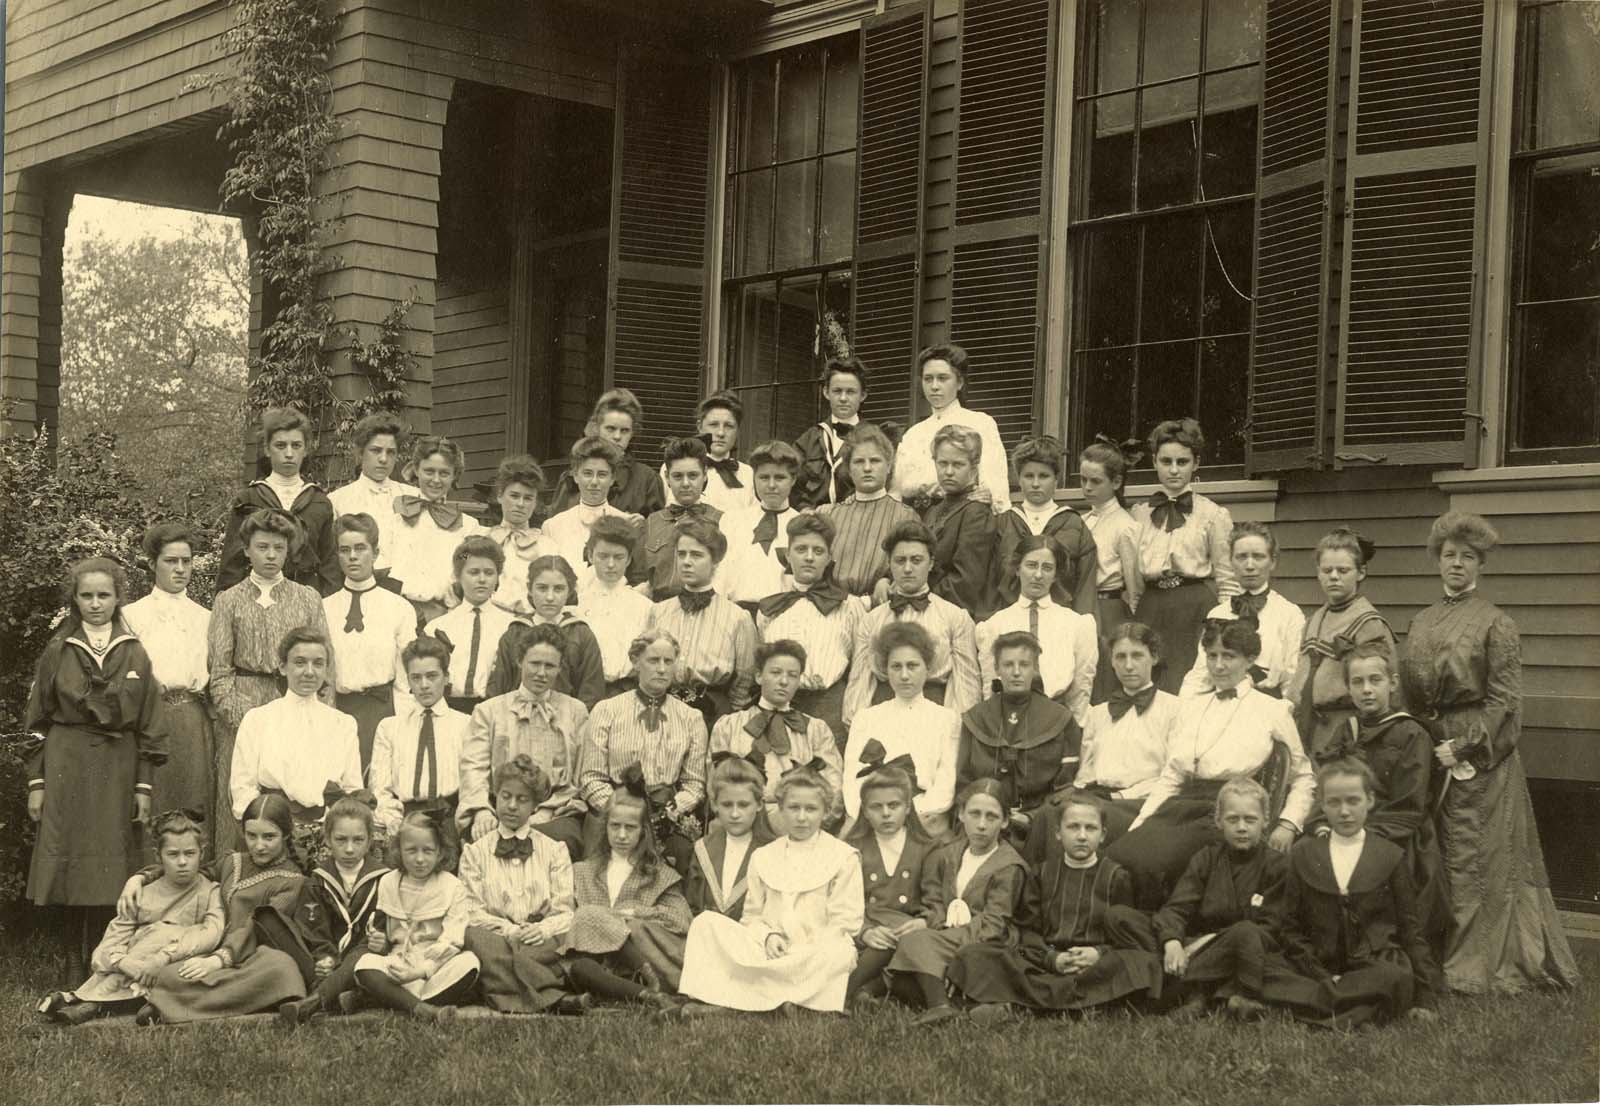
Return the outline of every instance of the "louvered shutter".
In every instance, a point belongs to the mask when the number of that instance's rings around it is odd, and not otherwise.
[[[960,70],[951,297],[951,340],[965,347],[970,358],[964,404],[991,414],[1008,446],[1032,431],[1040,382],[1042,319],[1044,305],[1046,202],[1050,181],[1049,147],[1053,122],[1054,65],[1057,4],[1054,0],[962,0],[960,7]]]
[[[1486,164],[1488,79],[1494,5],[1481,0],[1358,0],[1355,10],[1346,193],[1349,217],[1344,258],[1335,464],[1473,463],[1478,425],[1467,417],[1476,393],[1481,292],[1476,272],[1487,183],[1478,166]]]
[[[862,407],[863,417],[872,420],[894,419],[907,426],[913,407],[913,362],[919,344],[925,172],[929,17],[926,5],[902,8],[863,19],[856,232],[852,314],[852,351],[862,359],[875,381]]]
[[[701,393],[705,358],[704,313],[708,185],[714,85],[712,71],[706,67],[630,50],[620,69],[613,186],[607,353],[607,386],[631,388],[646,410],[644,425],[634,439],[631,453],[647,461],[658,458],[665,439],[693,431],[695,406]]]
[[[1267,0],[1264,52],[1256,232],[1254,317],[1246,464],[1251,473],[1320,467],[1323,462],[1325,387],[1328,379],[1334,170],[1333,137],[1336,132],[1339,0]]]

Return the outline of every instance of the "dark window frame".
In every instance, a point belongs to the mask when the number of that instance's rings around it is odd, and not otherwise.
[[[1260,72],[1263,61],[1259,48],[1254,60],[1207,67],[1212,0],[1200,2],[1197,69],[1153,80],[1145,81],[1148,5],[1140,3],[1133,84],[1096,92],[1099,25],[1092,0],[1079,0],[1077,7],[1079,33],[1072,94],[1074,146],[1069,170],[1071,184],[1068,232],[1073,271],[1072,321],[1065,358],[1069,367],[1066,439],[1073,458],[1101,432],[1119,439],[1147,434],[1154,424],[1148,419],[1128,428],[1088,425],[1087,395],[1092,357],[1122,354],[1131,357],[1128,408],[1137,419],[1142,353],[1185,343],[1193,345],[1192,377],[1194,403],[1185,410],[1174,404],[1170,416],[1198,415],[1209,344],[1230,342],[1242,350],[1241,373],[1248,374],[1252,328],[1205,332],[1207,280],[1212,257],[1226,278],[1229,270],[1216,243],[1214,214],[1245,215],[1253,253],[1259,155],[1260,95],[1255,101],[1257,142],[1247,176],[1249,189],[1218,196],[1205,195],[1205,130],[1207,82],[1236,73]],[[1163,223],[1198,216],[1203,220],[1203,242],[1195,288],[1193,334],[1177,338],[1142,339],[1145,281],[1150,269],[1145,257],[1150,229]],[[1140,159],[1144,144],[1144,103],[1147,92],[1186,83],[1195,84],[1191,196],[1187,202],[1140,209]],[[1129,341],[1088,346],[1092,254],[1098,231],[1121,226],[1131,227],[1135,234],[1134,282],[1126,296],[1132,316]],[[1095,104],[1118,97],[1132,97],[1132,151],[1128,169],[1128,211],[1089,215]],[[1202,463],[1202,480],[1237,479],[1245,475],[1242,437],[1235,457],[1224,463],[1207,458]],[[1153,482],[1153,471],[1147,458],[1128,475],[1128,483]],[[1248,427],[1248,386],[1239,389],[1237,417],[1241,427]],[[1239,272],[1247,283],[1254,279],[1248,258]],[[1215,441],[1215,428],[1207,427],[1208,437]]]
[[[1573,158],[1592,158],[1591,175],[1600,174],[1600,135],[1593,141],[1541,147],[1530,137],[1538,87],[1537,22],[1542,10],[1563,4],[1567,0],[1522,0],[1517,16],[1513,105],[1513,133],[1510,167],[1511,210],[1512,214],[1508,318],[1505,463],[1519,465],[1592,462],[1600,459],[1600,395],[1595,396],[1595,440],[1584,445],[1523,447],[1519,443],[1525,411],[1521,384],[1524,367],[1524,342],[1528,309],[1563,304],[1600,303],[1600,292],[1578,296],[1538,299],[1526,298],[1530,274],[1530,233],[1535,218],[1531,194],[1535,174],[1541,164]],[[1592,353],[1600,363],[1600,347]],[[1596,389],[1600,392],[1600,377],[1596,377]]]
[[[860,145],[859,116],[861,36],[853,31],[737,61],[730,66],[726,169],[722,183],[725,200],[722,267],[719,290],[722,308],[722,338],[723,388],[742,399],[747,410],[739,428],[742,448],[778,436],[778,411],[798,398],[810,409],[821,410],[817,381],[827,356],[813,323],[811,339],[813,368],[804,379],[787,380],[779,378],[784,338],[781,309],[774,312],[769,361],[774,380],[748,381],[754,367],[741,364],[747,341],[741,291],[766,285],[773,286],[772,304],[782,306],[786,286],[815,283],[813,303],[815,319],[824,319],[830,285],[842,285],[846,306],[845,329],[848,334],[849,291],[855,277],[854,228]],[[784,60],[810,51],[818,54],[817,115],[814,151],[797,157],[778,158]],[[781,168],[806,163],[814,167],[810,263],[782,268],[770,267],[778,252],[780,190],[776,185]],[[841,194],[852,218],[850,248],[842,259],[822,260],[827,160],[849,154],[855,157],[856,176]],[[766,252],[769,267],[757,272],[739,273],[742,238],[741,180],[771,172]],[[743,74],[757,65],[771,65],[771,145],[766,158],[745,166],[742,147],[747,82]],[[856,59],[857,103],[850,145],[828,146],[829,55],[843,48]],[[771,396],[766,424],[757,427],[752,397]]]

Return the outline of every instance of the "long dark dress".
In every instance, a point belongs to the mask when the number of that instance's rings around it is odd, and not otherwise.
[[[1406,704],[1429,720],[1435,740],[1451,740],[1477,773],[1470,779],[1450,779],[1437,816],[1453,923],[1442,967],[1446,986],[1462,993],[1515,992],[1531,986],[1570,988],[1579,981],[1579,973],[1554,905],[1519,752],[1521,681],[1520,637],[1513,620],[1473,591],[1462,598],[1442,600],[1418,614],[1411,625],[1400,667]]]
[[[147,997],[165,1022],[178,1023],[261,1012],[306,995],[314,959],[333,954],[333,949],[307,940],[310,902],[304,874],[287,855],[271,866],[260,867],[244,853],[231,853],[221,862],[220,883],[227,923],[221,946],[232,954],[234,966],[217,969],[199,981],[180,978],[181,962],[162,968]]]
[[[1012,949],[995,943],[968,943],[957,952],[947,974],[952,984],[977,1003],[1014,1003],[1043,1012],[1083,1009],[1142,994],[1159,998],[1162,982],[1161,965],[1147,933],[1122,921],[1133,916],[1133,883],[1129,873],[1114,861],[1101,858],[1088,868],[1074,868],[1061,863],[1046,866],[1040,875],[1042,907],[1024,933],[1020,944]],[[1078,946],[1093,946],[1101,959],[1089,969],[1071,975],[1055,972],[1054,961],[1057,954]]]
[[[166,760],[160,689],[143,646],[117,619],[106,654],[96,662],[76,618],[43,649],[23,722],[30,733],[40,736],[27,751],[26,767],[31,787],[41,782],[46,796],[29,870],[26,896],[36,905],[105,906],[115,903],[128,873],[136,868],[142,833],[134,821],[136,787],[150,788],[155,769]]]
[[[986,942],[1010,949],[1018,943],[1021,932],[1016,919],[1029,917],[1037,908],[1037,888],[1020,854],[1002,840],[984,859],[958,897],[954,888],[968,843],[963,837],[934,850],[923,866],[922,902],[931,928],[915,930],[901,938],[888,970],[892,972],[917,972],[942,977],[957,951],[970,942]],[[946,924],[950,906],[958,898],[965,901],[971,913],[971,921],[954,927]]]

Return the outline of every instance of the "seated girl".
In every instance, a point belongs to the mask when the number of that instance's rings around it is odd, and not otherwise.
[[[985,776],[999,780],[1011,817],[1008,829],[1018,843],[1027,837],[1033,816],[1051,794],[1070,785],[1077,768],[1080,734],[1070,709],[1035,689],[1041,650],[1039,638],[1025,630],[1006,632],[991,642],[992,667],[999,675],[1000,692],[967,711],[962,717],[956,779],[958,790]]]
[[[741,922],[711,911],[696,917],[688,933],[680,992],[704,1005],[685,1007],[685,1014],[700,1014],[717,1007],[756,1011],[776,1009],[787,1004],[822,1011],[842,1012],[848,979],[856,959],[854,940],[864,918],[862,868],[856,850],[821,831],[823,820],[833,801],[828,788],[817,773],[805,766],[787,772],[777,789],[788,835],[757,850],[750,861],[745,909]]]
[[[708,728],[721,715],[749,706],[753,699],[755,628],[748,612],[719,593],[714,586],[717,570],[728,549],[726,537],[718,527],[692,518],[677,525],[674,541],[680,589],[675,597],[655,602],[647,628],[667,632],[678,645],[671,684],[672,694],[700,711]]]
[[[797,641],[776,639],[757,646],[755,657],[760,698],[755,706],[720,718],[710,732],[709,753],[728,752],[759,761],[768,780],[776,780],[793,767],[820,759],[823,779],[835,795],[835,808],[829,811],[825,826],[835,826],[842,817],[842,766],[832,730],[825,721],[800,712],[792,702],[803,681],[808,659],[806,651]],[[784,833],[775,793],[765,796],[766,815],[776,834]]]
[[[932,1024],[958,1016],[947,994],[945,974],[958,952],[970,942],[988,942],[1012,949],[1021,938],[1016,919],[1035,908],[1036,889],[1024,860],[1002,837],[1009,815],[998,780],[976,779],[962,794],[958,810],[963,836],[937,849],[924,865],[922,899],[929,921],[927,927],[914,929],[902,937],[887,969],[898,994],[924,1006],[912,1025]]]
[[[39,1012],[54,1021],[76,1025],[100,1016],[136,1011],[160,970],[173,962],[211,953],[223,936],[224,917],[221,895],[215,882],[201,873],[202,839],[201,818],[187,812],[173,810],[157,817],[150,828],[162,874],[150,884],[141,881],[131,900],[121,905],[90,960],[92,975],[74,991],[53,993],[38,1005]]]
[[[1265,845],[1269,797],[1263,786],[1248,777],[1238,776],[1225,781],[1217,793],[1215,820],[1222,839],[1206,846],[1193,856],[1164,906],[1153,917],[1154,936],[1162,949],[1163,967],[1184,999],[1175,1016],[1192,1019],[1205,1013],[1209,1004],[1225,1000],[1234,1010],[1260,1000],[1270,952],[1276,949],[1277,922],[1288,864],[1285,855]]]
[[[846,821],[840,833],[848,837],[860,815],[860,784],[853,772],[862,765],[907,754],[913,759],[918,780],[925,781],[927,790],[917,796],[915,806],[923,827],[937,841],[949,830],[959,752],[961,719],[955,711],[923,697],[934,646],[926,630],[916,623],[893,622],[884,627],[872,646],[878,666],[883,669],[894,697],[862,710],[853,723],[843,758],[852,771],[846,773],[844,803]]]
[[[1100,795],[1106,828],[1107,847],[1128,830],[1167,764],[1169,740],[1179,712],[1179,698],[1154,686],[1153,671],[1163,656],[1163,646],[1155,631],[1139,622],[1124,622],[1109,630],[1108,654],[1117,685],[1106,701],[1091,707],[1084,733],[1075,787]],[[1043,852],[1031,848],[1024,854],[1037,863]]]
[[[1207,624],[1201,635],[1216,691],[1180,699],[1179,716],[1168,745],[1168,760],[1128,833],[1111,846],[1107,853],[1134,873],[1142,909],[1159,907],[1195,852],[1218,837],[1213,815],[1216,794],[1230,776],[1259,774],[1267,767],[1277,745],[1285,746],[1288,785],[1281,811],[1269,832],[1268,847],[1286,852],[1302,830],[1312,805],[1312,776],[1287,704],[1255,690],[1248,669],[1260,652],[1260,638],[1253,623],[1241,620]]]
[[[448,871],[456,859],[447,850],[443,833],[432,815],[416,812],[405,816],[394,844],[395,869],[379,879],[377,908],[385,925],[369,930],[368,952],[355,963],[355,982],[379,1004],[429,1021],[455,1016],[455,1005],[470,995],[480,971],[477,956],[462,949],[472,906],[460,880]]]
[[[854,1007],[872,1003],[887,995],[886,971],[903,936],[928,925],[928,912],[922,901],[922,878],[925,865],[934,847],[921,826],[914,807],[916,789],[913,763],[903,754],[892,763],[877,760],[860,770],[862,815],[848,841],[860,851],[865,893],[864,927],[856,937],[857,962],[847,984],[847,999]]]
[[[990,1024],[1004,1019],[1015,1006],[1040,1013],[1079,1010],[1141,996],[1159,997],[1162,974],[1145,917],[1133,909],[1133,883],[1126,870],[1097,852],[1105,832],[1099,798],[1075,791],[1063,797],[1056,833],[1061,850],[1061,862],[1044,865],[1039,872],[1040,910],[1019,923],[1027,927],[1015,947],[983,940],[962,945],[947,971],[952,986],[978,1005],[972,1011],[973,1020]]]
[[[562,946],[569,982],[581,993],[601,999],[673,1009],[691,916],[678,873],[662,858],[651,829],[651,803],[642,770],[635,766],[625,769],[605,812],[605,834],[594,853],[576,866],[572,875],[577,906]]]
[[[1099,635],[1094,617],[1055,602],[1050,591],[1067,556],[1052,537],[1027,535],[1013,545],[1011,571],[1020,593],[1014,602],[977,625],[975,635],[984,697],[990,696],[999,677],[994,661],[993,646],[999,636],[1021,632],[1031,634],[1043,647],[1036,668],[1044,694],[1070,709],[1077,728],[1086,724],[1100,651]]]
[[[284,1004],[278,1012],[287,1025],[297,1025],[321,1014],[340,1014],[356,992],[355,965],[366,952],[369,932],[377,911],[378,883],[392,869],[373,853],[377,824],[373,806],[360,794],[333,802],[324,820],[324,833],[330,857],[314,867],[307,884],[308,898],[319,907],[320,942],[332,948],[337,964],[305,999]]]
[[[970,496],[978,482],[983,450],[983,438],[974,430],[962,425],[951,424],[940,427],[932,439],[932,450],[940,495],[926,511],[923,520],[935,539],[932,548],[933,565],[929,580],[933,593],[966,610],[978,622],[990,613],[990,574],[995,545],[995,517],[991,504]]]
[[[309,916],[305,874],[293,851],[294,820],[290,800],[279,794],[256,795],[245,807],[241,821],[245,851],[232,853],[217,862],[217,879],[225,918],[222,939],[213,952],[193,955],[160,968],[147,986],[146,1002],[136,1016],[140,1024],[179,1023],[267,1011],[306,995],[308,987],[334,967],[332,949],[313,945],[315,928]],[[145,872],[131,877],[119,902],[119,912],[144,881]]]
[[[771,842],[774,836],[764,815],[765,776],[763,769],[745,757],[726,752],[712,755],[709,794],[714,819],[694,846],[693,859],[684,881],[684,893],[694,914],[711,911],[737,921],[741,920],[748,887],[748,866],[755,850]]]
[[[1402,848],[1364,828],[1375,801],[1374,778],[1366,764],[1352,757],[1327,763],[1316,773],[1319,802],[1332,834],[1305,839],[1290,854],[1282,914],[1282,941],[1291,972],[1268,978],[1263,994],[1265,1004],[1287,1006],[1299,1020],[1343,1028],[1390,1020],[1406,1013],[1430,1021],[1439,972],[1419,922],[1414,891]]]
[[[529,1014],[551,1009],[555,1013],[582,1013],[582,1004],[566,993],[561,976],[558,944],[570,925],[574,908],[572,865],[565,845],[533,830],[532,815],[548,798],[553,787],[549,775],[524,753],[498,764],[492,774],[492,801],[496,830],[480,835],[461,853],[460,880],[469,904],[470,915],[463,948],[478,959],[482,997],[490,1008],[502,1013]]]
[[[504,564],[493,600],[496,605],[513,614],[528,613],[527,586],[528,568],[532,561],[557,552],[556,547],[533,522],[545,482],[543,471],[533,456],[523,454],[503,458],[499,464],[494,485],[496,501],[500,507],[501,522],[487,530],[487,536],[501,547],[504,555]]]
[[[539,557],[528,565],[527,599],[532,613],[514,618],[499,639],[487,685],[488,698],[512,691],[521,682],[520,663],[533,628],[544,624],[558,627],[563,634],[562,662],[553,690],[581,701],[587,710],[606,695],[603,654],[593,631],[570,606],[577,602],[577,579],[571,564],[561,556]]]

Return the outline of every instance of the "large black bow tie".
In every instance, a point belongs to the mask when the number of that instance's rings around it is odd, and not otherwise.
[[[1158,491],[1150,497],[1151,522],[1170,533],[1179,530],[1193,510],[1193,493],[1186,491],[1174,499],[1169,498],[1165,492]]]
[[[507,837],[502,836],[497,841],[495,847],[495,854],[497,858],[525,861],[530,858],[533,850],[531,838]]]
[[[1129,709],[1134,709],[1137,715],[1141,716],[1146,713],[1153,701],[1157,690],[1156,686],[1153,684],[1131,695],[1119,688],[1111,694],[1107,702],[1109,712],[1113,721],[1117,721],[1126,714]]]

